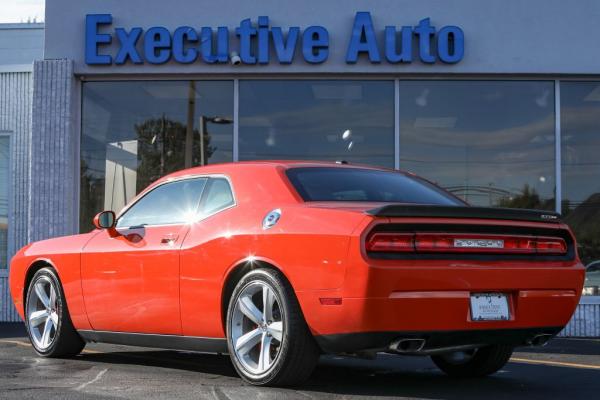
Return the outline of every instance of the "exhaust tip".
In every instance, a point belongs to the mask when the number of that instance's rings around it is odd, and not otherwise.
[[[400,353],[415,353],[421,351],[424,347],[426,343],[426,339],[417,339],[411,338],[409,339],[399,339],[395,341],[390,345],[390,349],[395,352]]]
[[[545,346],[553,336],[552,334],[538,334],[533,337],[529,342],[529,344],[533,346],[537,346],[542,347],[540,346]]]

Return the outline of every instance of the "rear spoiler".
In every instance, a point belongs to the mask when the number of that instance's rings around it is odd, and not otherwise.
[[[462,218],[485,219],[507,220],[530,221],[536,222],[555,223],[561,222],[560,218],[560,214],[554,212],[526,209],[498,208],[486,207],[458,206],[415,205],[397,204],[391,204],[365,211],[368,214],[379,217],[428,217],[451,218]]]

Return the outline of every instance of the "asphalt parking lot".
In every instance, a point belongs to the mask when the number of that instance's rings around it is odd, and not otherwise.
[[[196,399],[326,399],[336,398],[351,399],[378,398],[461,399],[546,399],[550,398],[597,399],[600,395],[600,340],[556,339],[544,348],[538,349],[523,348],[516,353],[507,367],[492,377],[473,380],[455,380],[447,377],[437,370],[428,358],[416,357],[398,357],[383,355],[372,361],[335,357],[323,357],[311,380],[301,387],[291,389],[259,388],[244,384],[236,375],[227,356],[99,344],[89,344],[81,355],[73,359],[43,359],[36,356],[27,341],[22,326],[11,324],[0,324],[0,399],[51,398],[72,399],[76,398],[97,399],[117,398],[140,399],[167,398]]]

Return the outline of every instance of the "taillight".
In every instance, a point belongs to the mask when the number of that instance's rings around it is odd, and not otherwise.
[[[567,253],[567,245],[564,239],[556,237],[545,237],[510,235],[464,234],[442,233],[373,233],[367,238],[366,249],[370,252],[405,252],[428,253],[484,253],[507,254],[536,254],[563,255]]]
[[[549,237],[538,237],[536,241],[536,249],[538,253],[551,254],[565,254],[567,251],[567,246],[565,240],[559,238]]]
[[[367,239],[366,246],[367,251],[380,252],[410,252],[414,251],[414,234],[377,233],[374,233]]]

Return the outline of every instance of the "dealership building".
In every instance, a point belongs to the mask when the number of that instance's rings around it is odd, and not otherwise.
[[[457,0],[453,2],[390,0],[325,0],[244,2],[239,0],[165,2],[142,0],[115,1],[53,0],[46,5],[46,20],[38,43],[44,50],[24,61],[4,56],[6,46],[18,46],[32,38],[7,36],[8,29],[0,30],[0,73],[0,321],[17,320],[7,293],[7,264],[14,252],[30,241],[91,230],[93,215],[104,209],[119,210],[138,192],[162,175],[187,167],[224,162],[263,159],[303,159],[336,160],[414,171],[475,205],[542,209],[560,211],[579,239],[579,253],[585,264],[600,263],[600,42],[597,37],[600,3],[594,0],[580,0],[576,6],[559,0]],[[600,266],[590,273],[579,310],[564,334],[579,336],[600,336]]]

